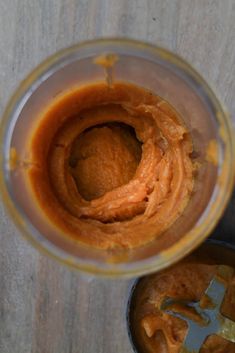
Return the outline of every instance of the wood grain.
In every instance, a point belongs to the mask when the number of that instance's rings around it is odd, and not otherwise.
[[[180,54],[196,68],[214,88],[231,113],[235,123],[235,0],[146,0],[89,0],[66,0],[0,0],[0,108],[1,112],[14,89],[29,71],[43,59],[57,50],[83,40],[98,37],[124,36],[147,41],[166,47]],[[127,335],[125,324],[125,307],[129,284],[127,281],[110,281],[98,279],[84,279],[81,275],[66,268],[40,254],[21,238],[0,204],[0,353],[7,353],[127,353],[132,351]],[[215,236],[221,238],[224,234],[234,242],[235,226],[234,219],[235,197],[223,220],[217,229]]]

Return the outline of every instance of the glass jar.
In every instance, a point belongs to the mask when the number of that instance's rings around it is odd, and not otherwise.
[[[11,99],[5,111],[1,122],[0,189],[3,201],[13,220],[27,239],[37,248],[66,264],[82,271],[95,275],[131,277],[157,271],[179,260],[193,250],[209,235],[221,216],[228,201],[232,190],[234,177],[234,154],[231,123],[222,106],[208,85],[192,67],[178,56],[164,49],[136,41],[124,39],[100,39],[79,44],[56,53],[41,64],[23,81]],[[183,213],[171,227],[154,241],[144,246],[130,250],[98,250],[87,247],[65,236],[38,210],[38,206],[32,201],[25,178],[26,167],[22,162],[15,168],[10,168],[11,151],[17,151],[18,160],[28,159],[27,143],[43,109],[60,93],[83,84],[107,79],[101,66],[94,64],[94,58],[105,53],[118,55],[118,59],[113,69],[113,79],[130,82],[150,90],[169,102],[182,117],[192,136],[195,154],[200,164],[193,194],[188,205]],[[217,163],[208,162],[208,147],[212,141],[214,145],[213,157]]]

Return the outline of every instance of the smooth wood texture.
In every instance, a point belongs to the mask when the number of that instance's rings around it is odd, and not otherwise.
[[[229,0],[100,0],[7,0],[0,0],[0,113],[2,111],[13,90],[29,71],[43,59],[57,50],[83,40],[96,37],[113,36],[129,37],[148,41],[168,48],[178,53],[188,60],[212,85],[235,119],[235,0]],[[0,204],[0,353],[132,353],[125,326],[125,308],[129,284],[129,281],[114,281],[99,279],[87,279],[38,253],[21,237]],[[235,209],[235,197],[217,230],[216,237],[234,239],[235,229],[234,213]]]

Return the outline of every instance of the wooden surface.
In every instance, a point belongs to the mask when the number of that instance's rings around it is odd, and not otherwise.
[[[124,36],[148,41],[168,48],[178,53],[192,63],[212,86],[235,118],[235,0],[177,0],[144,0],[66,0],[0,0],[0,111],[2,111],[13,90],[28,72],[43,59],[57,50],[82,40],[106,36]],[[128,353],[132,351],[126,332],[125,321],[125,304],[129,285],[127,281],[110,281],[98,279],[86,280],[80,275],[41,255],[22,239],[0,204],[0,353]],[[221,239],[225,236],[231,240],[235,233],[234,213],[235,209],[235,197],[217,230],[215,235]]]

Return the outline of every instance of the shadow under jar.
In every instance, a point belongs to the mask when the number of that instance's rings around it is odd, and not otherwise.
[[[116,39],[86,42],[61,51],[48,59],[32,72],[20,86],[6,108],[1,125],[1,145],[2,149],[0,159],[1,167],[0,184],[3,200],[13,219],[22,232],[36,247],[66,264],[86,272],[96,275],[100,274],[110,276],[134,276],[159,270],[179,260],[201,243],[209,234],[221,216],[229,198],[233,186],[234,162],[232,139],[232,130],[229,120],[215,96],[204,80],[185,62],[174,54],[163,49],[135,41]],[[30,154],[28,147],[28,141],[45,108],[59,95],[74,88],[97,82],[105,82],[107,70],[101,65],[94,64],[95,59],[104,54],[112,54],[118,59],[112,68],[112,82],[124,82],[138,86],[150,91],[168,102],[177,112],[185,124],[192,138],[193,150],[191,158],[199,164],[192,194],[186,208],[173,225],[154,240],[144,245],[131,249],[96,249],[85,245],[68,236],[51,222],[39,209],[37,203],[33,201],[26,179],[27,167],[27,159]],[[19,163],[12,167],[13,156]]]

